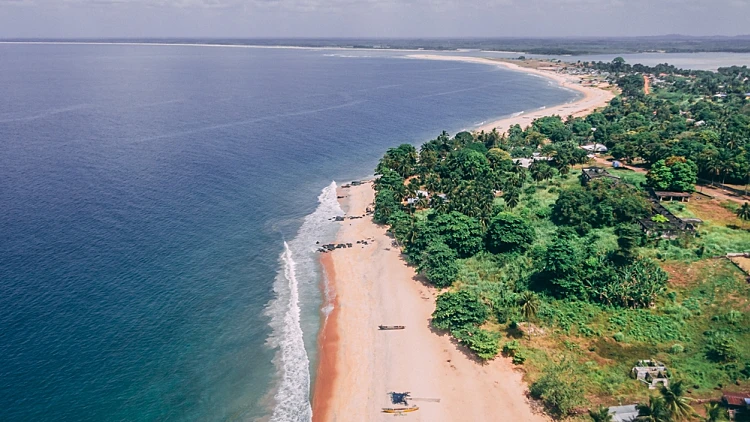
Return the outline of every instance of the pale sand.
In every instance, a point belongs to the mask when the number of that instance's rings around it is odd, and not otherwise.
[[[582,97],[574,102],[547,107],[543,109],[526,111],[520,115],[501,118],[497,120],[480,126],[471,130],[488,132],[496,128],[501,133],[507,132],[510,127],[517,124],[524,128],[530,124],[533,120],[544,116],[559,115],[565,118],[571,115],[575,117],[584,116],[606,105],[614,96],[613,92],[597,87],[580,85],[581,77],[522,67],[512,63],[482,58],[453,56],[431,55],[410,55],[411,58],[420,59],[467,62],[494,65],[521,72],[538,75],[554,81],[563,87],[581,93]]]
[[[381,413],[381,408],[391,406],[387,393],[391,391],[410,391],[415,398],[439,398],[441,403],[414,401],[421,409],[406,416],[410,421],[548,421],[545,416],[533,413],[525,395],[526,388],[521,376],[507,359],[500,357],[484,365],[476,361],[453,343],[448,335],[433,332],[429,321],[435,306],[436,290],[417,281],[414,269],[405,264],[398,249],[393,247],[384,227],[375,225],[370,216],[364,218],[344,221],[338,235],[337,242],[355,244],[352,249],[338,249],[322,258],[336,295],[336,313],[331,315],[321,337],[321,350],[323,362],[319,368],[313,402],[313,421],[390,421],[394,416]],[[349,216],[362,216],[373,201],[374,192],[370,183],[362,186],[339,190],[339,194],[347,197],[341,202]],[[379,324],[407,326],[403,331],[378,331]],[[368,245],[357,245],[356,240],[375,239]],[[332,350],[336,350],[335,357],[329,356]]]

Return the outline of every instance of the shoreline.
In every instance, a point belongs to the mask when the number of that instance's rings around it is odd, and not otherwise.
[[[549,418],[534,410],[526,395],[521,373],[511,365],[509,360],[501,357],[482,365],[468,350],[459,345],[446,333],[435,330],[429,323],[439,291],[421,280],[412,267],[407,265],[384,227],[375,224],[371,216],[342,221],[336,243],[354,243],[359,240],[367,240],[367,245],[355,244],[353,248],[338,249],[320,256],[330,289],[335,289],[338,312],[330,314],[320,336],[322,343],[318,345],[321,354],[313,394],[313,421],[388,421],[392,415],[382,413],[380,408],[393,407],[387,394],[391,391],[410,391],[414,397],[440,400],[415,402],[421,409],[408,415],[415,421],[489,421],[499,414],[507,415],[509,420],[548,422]],[[347,217],[361,217],[375,198],[372,182],[339,191],[348,207]],[[406,325],[406,330],[381,331],[376,327],[380,325]]]
[[[491,65],[504,68],[508,70],[535,75],[553,81],[561,88],[578,92],[582,96],[571,102],[544,106],[544,108],[528,111],[523,111],[510,115],[502,116],[490,122],[471,129],[472,132],[489,132],[496,128],[501,134],[506,132],[512,125],[519,124],[523,129],[537,118],[555,115],[559,115],[564,119],[568,116],[579,117],[589,114],[595,110],[604,106],[615,96],[611,91],[606,90],[599,86],[587,86],[581,85],[582,77],[556,73],[548,71],[524,67],[505,61],[474,57],[460,56],[446,56],[434,54],[419,54],[406,56],[413,59],[426,60],[453,61]]]
[[[327,398],[333,394],[333,382],[337,376],[336,358],[339,341],[338,326],[338,304],[336,299],[335,282],[336,278],[334,264],[331,254],[322,254],[320,260],[323,270],[321,285],[321,290],[328,292],[325,305],[333,308],[327,316],[322,316],[321,327],[318,337],[318,360],[313,394],[311,404],[313,410],[312,421],[324,420],[320,418],[328,414],[330,402]]]
[[[381,413],[381,408],[392,406],[386,393],[390,391],[411,391],[414,397],[438,398],[440,402],[418,402],[420,410],[409,415],[418,421],[492,420],[494,415],[503,414],[510,420],[545,422],[551,419],[536,410],[526,396],[528,388],[508,358],[499,357],[483,365],[446,334],[432,329],[430,322],[438,290],[426,284],[402,258],[400,250],[393,246],[385,228],[374,223],[370,215],[363,218],[344,220],[338,230],[335,243],[353,243],[367,238],[368,244],[322,254],[320,259],[328,289],[334,292],[328,305],[335,306],[321,328],[318,347],[319,361],[312,393],[313,421],[390,420],[388,415]],[[576,85],[569,77],[486,59],[438,56],[421,56],[412,58],[467,61],[503,66],[517,71],[538,74],[582,93],[583,97],[575,101],[500,119],[479,127],[476,131],[497,127],[504,133],[513,124],[528,125],[533,119],[567,111],[573,115],[585,115],[606,104],[615,95],[600,88]],[[375,197],[371,181],[360,186],[338,189],[339,202],[348,216],[363,216]],[[404,331],[383,332],[376,329],[379,324],[407,326]]]

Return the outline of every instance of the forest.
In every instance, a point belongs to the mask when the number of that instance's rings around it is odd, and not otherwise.
[[[636,403],[642,421],[723,420],[727,410],[717,404],[717,390],[746,391],[750,388],[750,290],[746,275],[725,255],[750,251],[750,205],[702,193],[701,181],[744,187],[750,178],[750,71],[745,67],[724,68],[716,72],[683,71],[664,64],[656,67],[631,66],[618,59],[610,63],[582,63],[578,66],[607,71],[621,92],[606,108],[584,117],[543,117],[524,128],[515,125],[507,132],[442,134],[418,148],[406,143],[388,150],[376,166],[374,221],[386,225],[420,275],[441,290],[431,322],[482,361],[505,356],[525,370],[531,396],[540,401],[549,414],[558,419],[608,420],[605,406]],[[639,360],[662,361],[668,368],[669,385],[652,392],[629,374]],[[603,168],[580,146],[597,142],[607,147],[610,160],[620,160],[628,166]],[[692,198],[687,202],[661,202],[653,196],[657,190]],[[648,96],[644,91],[644,75],[653,79],[653,90]],[[701,222],[676,226],[671,221]]]

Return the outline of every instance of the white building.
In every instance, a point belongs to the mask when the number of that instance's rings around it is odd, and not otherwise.
[[[581,148],[587,151],[595,153],[603,153],[608,152],[608,148],[604,145],[602,144],[596,143],[594,144],[590,144],[582,146]]]

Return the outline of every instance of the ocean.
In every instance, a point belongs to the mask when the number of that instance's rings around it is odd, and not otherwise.
[[[547,80],[486,65],[405,59],[402,53],[374,54],[319,50],[117,45],[22,45],[0,44],[0,328],[0,421],[306,421],[310,416],[309,396],[317,357],[316,338],[325,309],[314,242],[332,241],[337,225],[329,219],[342,212],[336,201],[335,184],[369,176],[386,148],[403,143],[419,144],[446,130],[453,133],[501,116],[574,100],[576,94],[555,86]]]

